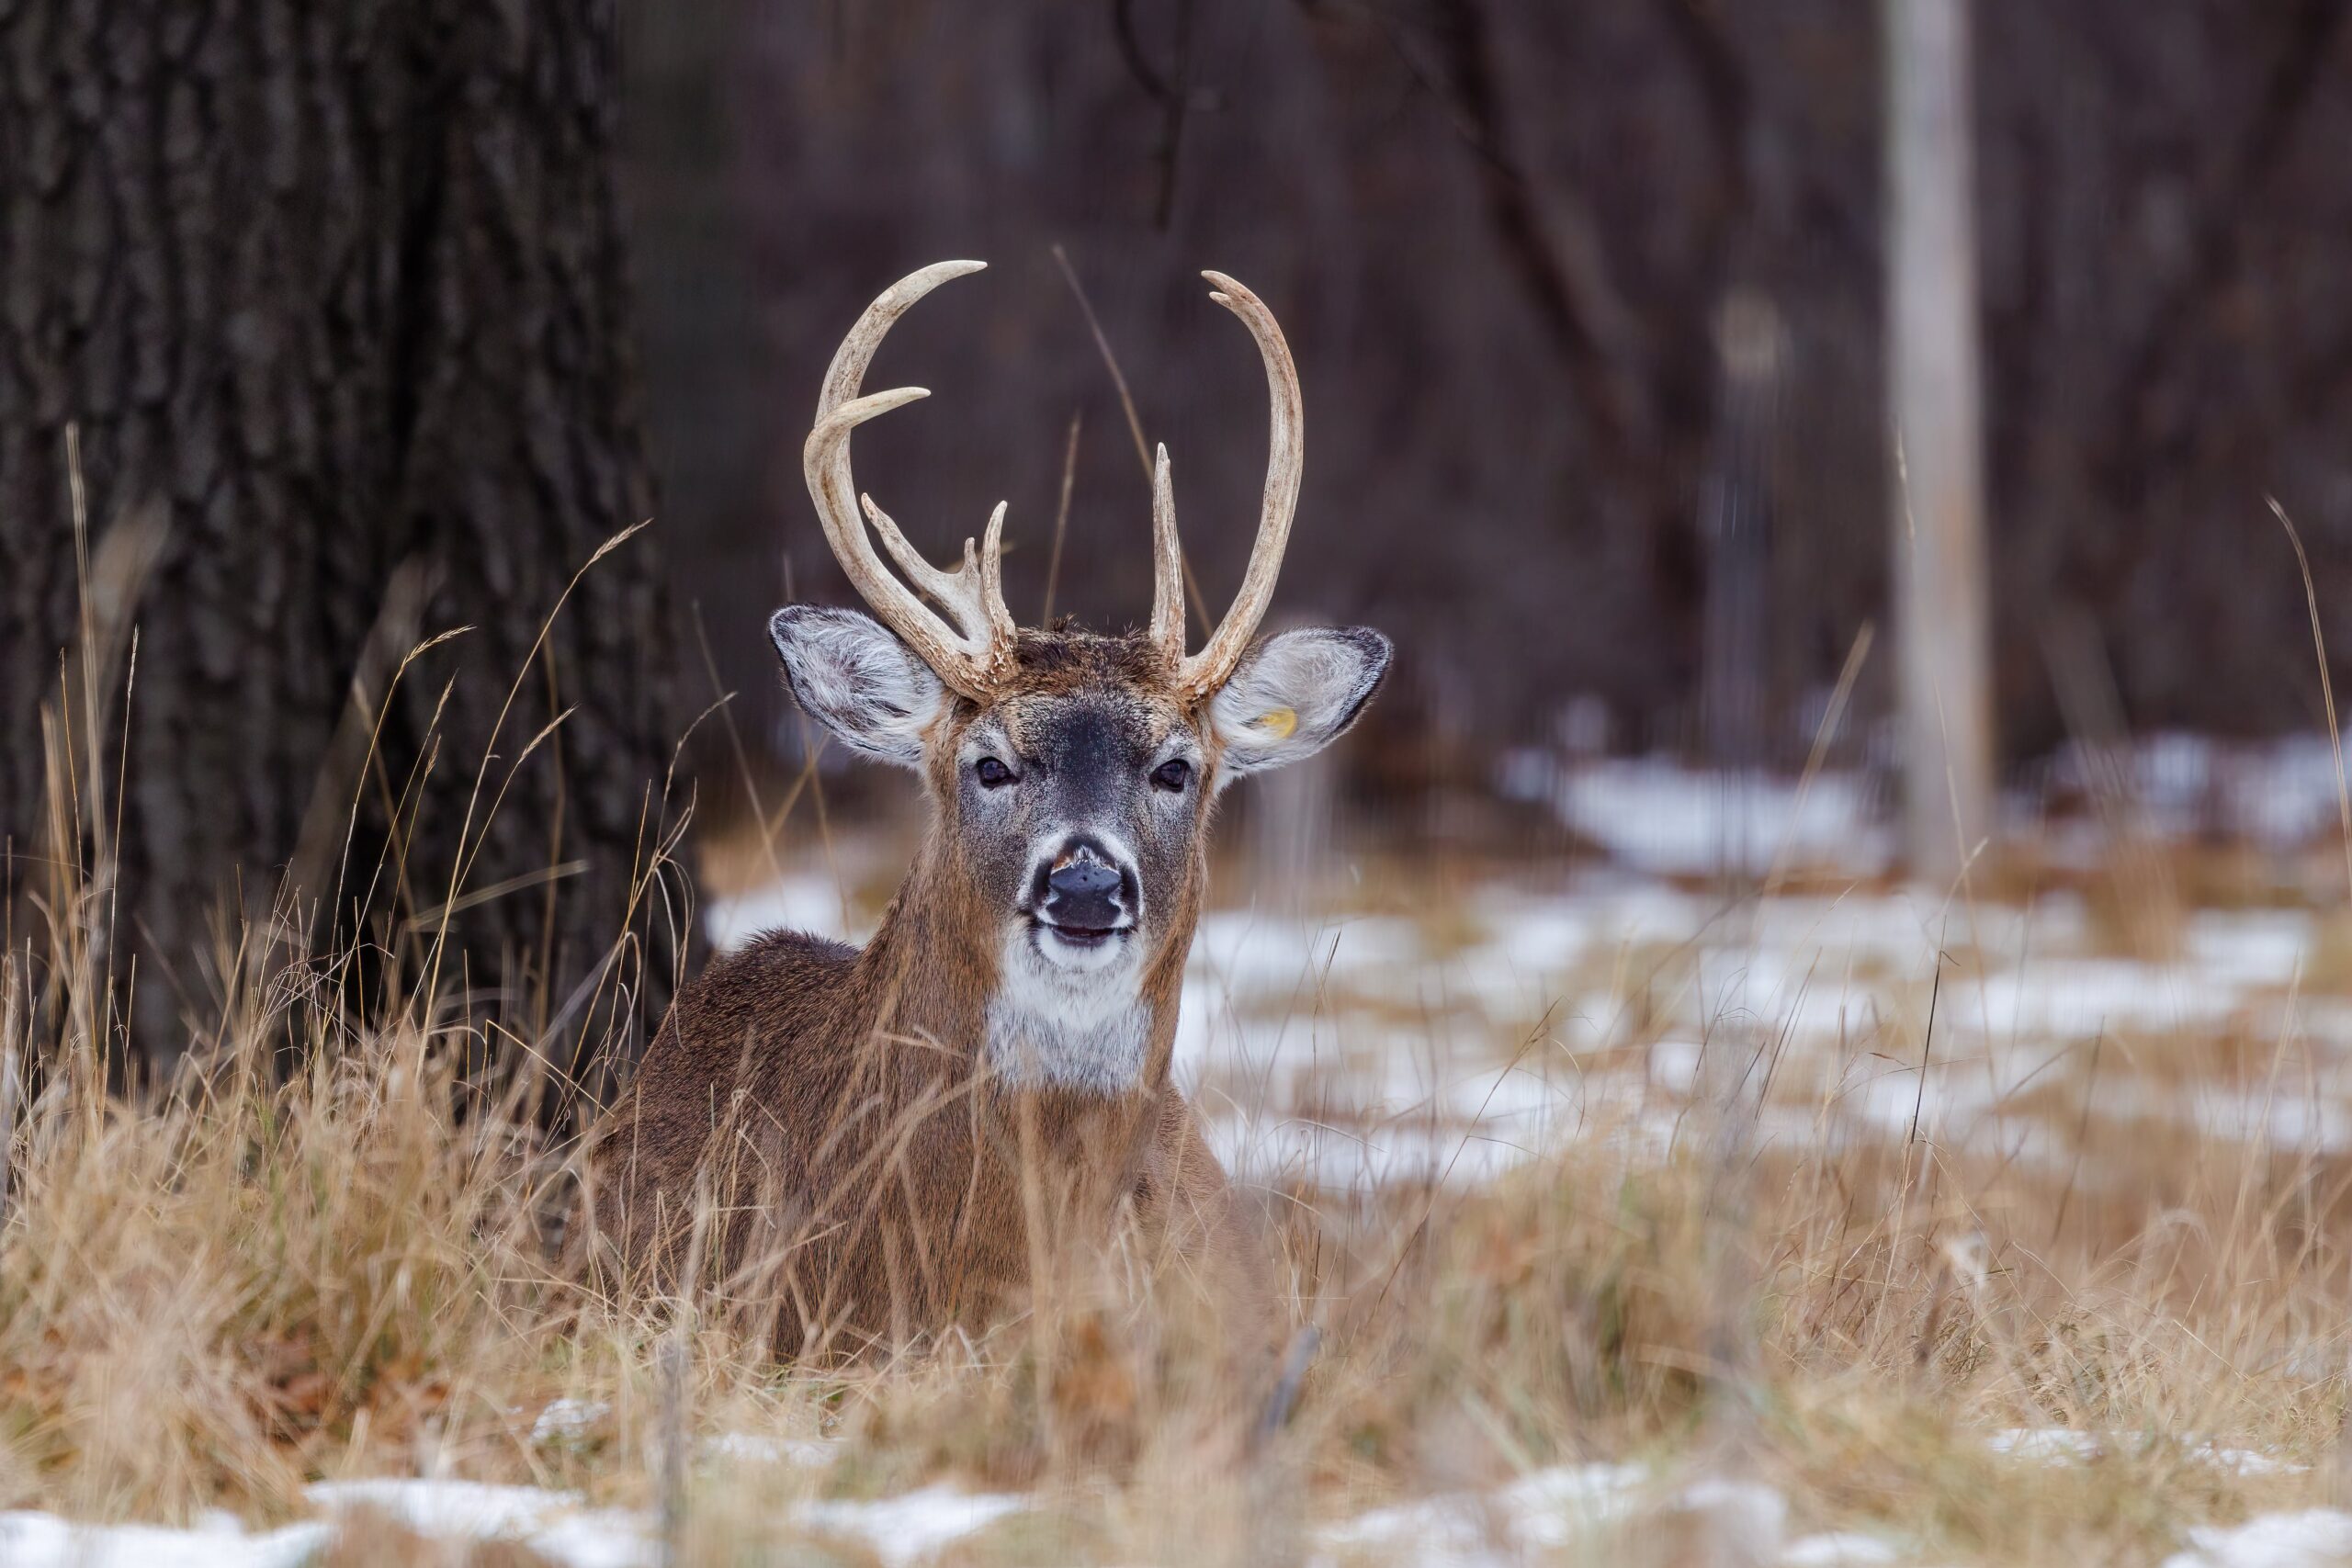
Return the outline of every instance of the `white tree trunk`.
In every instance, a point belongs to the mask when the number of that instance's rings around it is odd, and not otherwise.
[[[1885,0],[1888,370],[1894,444],[1894,590],[1898,630],[1907,858],[1914,874],[1939,883],[1954,877],[1990,829],[1992,737],[1987,667],[1979,317],[1973,181],[1969,0]]]

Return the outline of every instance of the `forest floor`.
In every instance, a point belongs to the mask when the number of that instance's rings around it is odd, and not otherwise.
[[[1266,1200],[1283,1240],[1288,1311],[1320,1337],[1288,1423],[1272,1431],[1133,1280],[893,1364],[820,1371],[780,1368],[717,1325],[586,1302],[553,1274],[538,1238],[558,1150],[490,1115],[454,1115],[450,1043],[414,1026],[354,1036],[282,1087],[263,1067],[308,1002],[285,986],[237,1004],[211,1069],[185,1092],[138,1109],[86,1093],[87,1022],[34,1039],[11,992],[0,1074],[42,1089],[8,1111],[10,1157],[0,1235],[0,1564],[78,1564],[948,1562],[2176,1563],[2178,1567],[2352,1562],[2352,925],[2340,902],[2277,886],[2222,902],[2186,859],[2140,855],[2073,880],[2003,874],[1949,898],[1816,874],[1731,897],[1675,877],[1522,868],[1375,870],[1308,908],[1227,902],[1205,916],[1186,983],[1177,1069],[1234,1175]],[[872,922],[894,863],[884,843],[716,879],[709,930],[722,942],[772,922],[858,933]]]

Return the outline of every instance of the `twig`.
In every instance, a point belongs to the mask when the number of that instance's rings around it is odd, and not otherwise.
[[[1063,246],[1057,241],[1049,249],[1074,295],[1116,390],[1148,486],[1153,481],[1153,463],[1134,399],[1099,320]],[[1204,637],[1214,635],[1206,616],[1205,601],[1195,577],[1188,551],[1179,550],[1186,591]]]
[[[1253,1452],[1261,1451],[1268,1441],[1287,1424],[1295,1407],[1305,1375],[1311,1368],[1321,1343],[1320,1330],[1311,1324],[1301,1326],[1291,1338],[1275,1384],[1262,1410],[1250,1444]]]
[[[685,1325],[684,1316],[663,1338],[658,1352],[660,1414],[659,1480],[661,1516],[661,1559],[664,1568],[675,1568],[684,1561],[682,1552],[687,1466]]]
[[[2352,789],[2347,789],[2343,746],[2313,580],[2304,546],[2295,526],[2277,499],[2266,494],[2266,501],[2284,528],[2294,549],[2306,596],[2307,609],[2313,637],[2324,704],[2335,759],[2340,825],[2347,877],[2347,889],[2352,891]]]
[[[1917,1141],[1924,1098],[1925,1084],[1931,1058],[1934,1024],[1939,999],[1941,970],[1945,956],[1940,952],[1937,954],[1935,973],[1931,989],[1930,1010],[1923,1041],[1923,1051],[1919,1079],[1916,1095],[1914,1113],[1906,1138],[1906,1150]]]
[[[2049,1245],[2054,1247],[2060,1235],[2079,1175],[2086,1149],[2088,1126],[2095,1097],[2104,1031],[2103,1025],[2095,1036],[2089,1076],[2077,1131],[2077,1145],[2068,1182],[2063,1190],[2049,1239]]]
[[[1050,627],[1074,486],[1075,468],[1082,423],[1082,411],[1073,412],[1068,433],[1057,507],[1039,625]]]
[[[1155,229],[1165,234],[1171,221],[1184,126],[1194,98],[1190,87],[1193,0],[1180,0],[1176,7],[1175,56],[1172,77],[1162,73],[1148,59],[1136,27],[1133,0],[1113,0],[1114,36],[1131,74],[1163,111],[1161,139],[1153,155],[1159,171],[1159,186],[1155,205]]]
[[[1057,241],[1049,249],[1074,296],[1115,389],[1125,414],[1139,465],[1148,485],[1152,477],[1152,462],[1137,409],[1125,378],[1089,298],[1061,243]]]
[[[1789,828],[1783,834],[1764,884],[1763,897],[1769,899],[1777,894],[1786,876],[1788,861],[1795,840],[1795,823],[1802,816],[1806,798],[1825,761],[1828,747],[1836,734],[1854,686],[1874,641],[1874,623],[1865,620],[1857,634],[1826,706],[1798,784]]]

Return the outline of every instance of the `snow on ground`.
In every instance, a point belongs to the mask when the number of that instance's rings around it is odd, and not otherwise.
[[[1860,780],[1698,780],[1657,763],[1596,764],[1528,784],[1614,857],[1614,868],[1546,889],[1500,884],[1459,894],[1443,911],[1315,914],[1227,906],[1204,915],[1189,957],[1175,1066],[1228,1167],[1255,1179],[1304,1179],[1339,1190],[1394,1180],[1475,1182],[1580,1137],[1655,1156],[1733,1089],[1756,1144],[1829,1145],[1911,1135],[2099,1179],[2075,1143],[2082,1127],[2156,1120],[2288,1154],[2352,1150],[2352,1005],[2332,917],[2299,908],[2189,910],[2164,958],[2135,958],[2078,897],[2054,896],[2028,906],[1952,903],[1911,891],[1804,892],[1737,903],[1659,879],[1732,864],[1755,874],[1800,866],[1875,873],[1887,860],[1871,792]],[[1742,1481],[1666,1482],[1631,1465],[1541,1470],[1497,1491],[1420,1497],[1325,1525],[1313,1536],[1311,1561],[1499,1564],[1662,1511],[1708,1517],[1737,1531],[1756,1560],[1802,1567],[1910,1561],[1916,1548],[1866,1533],[1792,1534],[1779,1495]],[[2281,849],[2334,830],[2337,784],[2332,750],[2288,747],[2265,765],[2175,737],[2134,754],[2135,811],[2159,834],[2237,833]],[[2288,1568],[2352,1560],[2352,1514],[2317,1508],[2191,1529],[2166,1568]],[[2247,1477],[2295,1471],[2278,1457],[2187,1437],[2040,1428],[1989,1434],[1989,1446],[2022,1463],[2078,1464],[2173,1444],[2183,1458]],[[861,939],[832,882],[805,875],[710,913],[720,945],[777,922]],[[846,1535],[875,1528],[929,1551],[950,1538],[885,1520],[894,1501],[831,1506]],[[988,1523],[1017,1502],[915,1494],[940,1532],[963,1517]],[[2061,759],[2041,788],[2077,789],[2088,761]]]
[[[1027,1506],[1023,1498],[1003,1495],[965,1495],[943,1484],[895,1496],[870,1500],[823,1501],[808,1505],[800,1512],[801,1522],[810,1528],[864,1541],[891,1568],[905,1568],[926,1560],[946,1546]]]
[[[1677,1540],[1736,1543],[1736,1560],[1798,1568],[1852,1568],[1912,1560],[1917,1548],[1900,1540],[1854,1531],[1792,1535],[1784,1496],[1761,1482],[1725,1476],[1674,1477],[1634,1463],[1592,1463],[1542,1468],[1489,1491],[1453,1491],[1391,1505],[1326,1523],[1312,1533],[1307,1561],[1320,1568],[1350,1562],[1408,1562],[1437,1568],[1501,1568],[1588,1540],[1603,1547],[1612,1532],[1672,1530]],[[435,1541],[516,1541],[561,1568],[648,1568],[660,1561],[658,1523],[650,1512],[587,1506],[577,1494],[449,1479],[376,1478],[315,1483],[307,1494],[321,1517],[267,1531],[249,1532],[225,1514],[184,1530],[142,1525],[78,1526],[42,1513],[0,1513],[0,1563],[8,1568],[300,1568],[342,1530],[363,1530],[383,1518]],[[969,1536],[1038,1505],[1039,1498],[933,1484],[884,1498],[801,1500],[785,1511],[797,1528],[858,1542],[889,1568],[919,1568]],[[2314,1568],[2352,1559],[2352,1515],[2324,1508],[2258,1516],[2238,1526],[2192,1527],[2165,1568]],[[2137,1439],[2059,1427],[1988,1433],[1987,1446],[2026,1462],[2086,1463]],[[703,1452],[806,1460],[797,1441],[773,1450],[761,1437],[729,1433],[704,1442]],[[2291,1468],[2269,1455],[2203,1445],[2183,1451],[2251,1474]]]
[[[836,885],[829,879],[802,874],[786,875],[740,897],[715,900],[706,909],[705,927],[709,941],[719,950],[732,950],[765,931],[783,929],[842,939],[853,936],[847,906]],[[854,938],[861,941],[866,932],[857,931]]]
[[[383,1518],[433,1540],[518,1542],[560,1568],[650,1568],[661,1560],[657,1521],[645,1511],[588,1507],[577,1494],[449,1479],[376,1478],[315,1483],[306,1493],[322,1517],[266,1532],[248,1532],[228,1515],[184,1530],[142,1525],[79,1525],[40,1513],[0,1513],[0,1564],[7,1568],[296,1568],[311,1561],[340,1530],[361,1532]],[[881,1499],[805,1501],[789,1511],[800,1528],[860,1541],[889,1568],[911,1568],[967,1536],[1030,1506],[1025,1498],[1006,1495],[967,1494],[942,1484]]]
[[[704,1456],[752,1463],[822,1467],[832,1462],[840,1451],[838,1440],[831,1438],[805,1438],[724,1431],[705,1438],[700,1448]],[[531,1435],[534,1443],[555,1447],[586,1444],[611,1414],[611,1406],[604,1402],[560,1397],[548,1404],[534,1420]]]
[[[0,1562],[11,1568],[294,1568],[327,1544],[336,1529],[363,1529],[379,1515],[433,1540],[512,1540],[566,1568],[636,1568],[660,1560],[654,1520],[644,1513],[584,1507],[576,1495],[448,1480],[377,1479],[313,1485],[309,1494],[326,1517],[250,1535],[227,1517],[189,1530],[141,1526],[75,1526],[44,1514],[0,1514]],[[1702,1520],[1770,1554],[1782,1535],[1787,1506],[1778,1493],[1758,1483],[1706,1478],[1656,1497],[1649,1474],[1638,1466],[1600,1464],[1541,1470],[1492,1492],[1447,1494],[1374,1510],[1327,1526],[1318,1533],[1316,1563],[1369,1558],[1470,1568],[1523,1561],[1526,1552],[1563,1547],[1595,1530],[1657,1510]],[[1028,1498],[933,1485],[883,1499],[808,1501],[790,1511],[801,1528],[860,1542],[889,1568],[915,1568],[967,1537],[1032,1506]],[[1874,1562],[1872,1537],[1810,1537],[1791,1544],[1789,1563]]]
[[[1990,1434],[1985,1444],[1995,1453],[2044,1462],[2086,1461],[2098,1458],[2106,1450],[2098,1434],[2070,1428],[2012,1428]]]
[[[1670,756],[1615,758],[1527,749],[1507,756],[1494,781],[1504,796],[1546,807],[1590,846],[1623,867],[1652,875],[1762,874],[1802,868],[1871,876],[1893,863],[1894,781],[1886,769],[1821,771],[1808,782],[1797,775],[1696,768]],[[2318,732],[2247,744],[2177,732],[2148,736],[2122,748],[2070,743],[2016,780],[1999,803],[2004,832],[2040,839],[2063,863],[2092,867],[2106,854],[2115,822],[2165,840],[2225,840],[2283,856],[2334,840],[2341,830],[2341,775],[2334,743]]]
[[[2149,1454],[2163,1450],[2245,1477],[2301,1473],[2309,1468],[2257,1450],[2154,1433],[2100,1433],[2060,1427],[1998,1430],[1986,1438],[1987,1448],[1998,1454],[2047,1463],[2091,1462],[2112,1453]]]
[[[2128,1040],[2141,1063],[2184,1058],[2202,1040],[2253,1037],[2293,1069],[2250,1084],[2132,1077],[2109,1057],[2094,1100],[2104,1115],[2176,1117],[2212,1135],[2317,1151],[2352,1147],[2352,1104],[2330,1074],[2303,1071],[2352,1047],[2345,1011],[2300,990],[2321,938],[2315,916],[2299,910],[2198,911],[2188,918],[2176,957],[2155,964],[2107,953],[2078,900],[2054,898],[2035,908],[1951,908],[1902,892],[1777,898],[1744,906],[1649,884],[1603,884],[1545,897],[1499,887],[1463,901],[1478,929],[1430,939],[1397,918],[1283,921],[1255,911],[1217,911],[1204,918],[1188,973],[1177,1046],[1178,1075],[1221,1122],[1220,1151],[1252,1171],[1339,1171],[1356,1179],[1479,1178],[1549,1142],[1603,1128],[1663,1143],[1710,1092],[1708,1062],[1776,1091],[1755,1115],[1759,1136],[1819,1141],[1919,1133],[1949,1146],[1975,1144],[2034,1161],[2067,1158],[2097,1042]],[[2040,1115],[2018,1102],[2057,1088],[2068,1090],[2063,1116]],[[1918,1058],[1932,1008],[1936,1040],[1923,1074]]]
[[[2324,734],[2296,735],[2259,743],[2227,743],[2204,736],[2175,732],[2146,737],[2129,749],[2120,765],[2130,805],[2149,830],[2168,838],[2184,839],[2203,835],[2242,840],[2273,850],[2290,850],[2338,833],[2341,781],[2335,747]],[[2107,772],[2105,758],[2071,745],[2048,762],[2039,798],[2018,802],[2021,810],[2045,806],[2053,795],[2092,794],[2092,781]]]
[[[2164,1568],[2338,1568],[2352,1558],[2352,1513],[2332,1508],[2316,1508],[2258,1516],[2236,1527],[2193,1527],[2188,1532],[2189,1549],[2168,1558]]]
[[[309,1498],[331,1517],[343,1518],[346,1529],[367,1529],[364,1519],[352,1517],[364,1510],[390,1518],[418,1534],[435,1540],[492,1540],[518,1541],[551,1562],[575,1568],[647,1568],[658,1558],[647,1517],[628,1510],[588,1508],[577,1495],[514,1485],[496,1485],[446,1479],[377,1478],[314,1483],[308,1491]]]
[[[1329,1184],[1485,1179],[1549,1141],[1604,1130],[1638,1146],[1663,1147],[1723,1078],[1705,1066],[1769,1056],[1772,1102],[1755,1111],[1759,1137],[1825,1143],[1902,1134],[2071,1168],[2084,1098],[2110,1120],[2169,1119],[2214,1137],[2315,1154],[2352,1149],[2352,1079],[2328,1070],[2352,1051],[2352,1000],[2342,975],[2314,989],[2312,969],[2342,946],[2305,908],[2190,910],[2161,962],[2132,955],[2074,895],[2021,906],[1957,902],[1899,889],[1731,901],[1661,879],[1781,872],[1874,881],[1890,863],[1887,786],[1881,773],[1825,771],[1810,778],[1695,770],[1666,758],[1618,759],[1529,751],[1508,758],[1496,782],[1505,795],[1547,806],[1606,860],[1564,889],[1488,886],[1426,924],[1411,908],[1349,916],[1225,907],[1203,918],[1190,957],[1176,1046],[1179,1079],[1211,1114],[1220,1156],[1256,1177],[1301,1176]],[[2159,842],[2219,841],[2324,863],[2335,902],[2341,778],[2333,745],[2315,734],[2252,746],[2163,734],[2120,748],[2064,750],[2014,788],[2002,809],[2012,829],[2057,853],[2079,839],[2086,866],[2105,863],[2119,821]],[[858,941],[867,934],[834,878],[801,866],[707,911],[711,939],[722,948],[779,925]],[[2223,1040],[2275,1053],[2279,1072],[2230,1080],[2162,1068]],[[1920,1060],[1931,1006],[1936,1043]]]
[[[307,1522],[264,1533],[248,1534],[235,1519],[225,1517],[187,1530],[140,1525],[81,1526],[42,1513],[0,1512],[0,1562],[10,1568],[300,1568],[327,1543],[333,1530],[324,1522]]]
[[[2151,1432],[2085,1432],[2077,1427],[2013,1427],[1986,1438],[1984,1444],[1996,1453],[2048,1464],[2084,1464],[2113,1453],[2154,1453],[2165,1449],[2240,1476],[2299,1476],[2311,1468],[2252,1448],[2226,1448],[2216,1443]]]
[[[1701,874],[1727,871],[1762,876],[1777,867],[1827,865],[1863,875],[1883,871],[1892,859],[1891,838],[1882,822],[1881,785],[1863,774],[1823,772],[1810,781],[1761,773],[1697,771],[1668,758],[1596,759],[1565,765],[1539,753],[1524,753],[1507,761],[1499,783],[1508,796],[1549,804],[1569,828],[1623,866],[1650,874]]]
[[[1303,915],[1228,907],[1204,916],[1190,956],[1178,1029],[1175,1072],[1209,1119],[1212,1145],[1238,1172],[1344,1188],[1387,1180],[1478,1182],[1559,1140],[1604,1134],[1637,1148],[1664,1149],[1724,1083],[1770,1084],[1767,1104],[1747,1106],[1758,1141],[1820,1145],[1911,1134],[2063,1170],[2074,1165],[2085,1097],[2110,1122],[2167,1118],[2211,1137],[2315,1154],[2352,1149],[2352,1076],[2329,1070],[2352,1052],[2352,998],[2313,991],[2310,971],[2328,948],[2322,916],[2301,908],[2194,909],[2181,920],[2175,952],[2155,963],[2120,954],[2076,896],[2051,896],[2030,907],[1954,904],[1900,889],[1735,901],[1657,883],[1608,875],[1547,893],[1501,885],[1473,891],[1426,925],[1401,913]],[[714,940],[741,940],[773,917],[843,933],[841,897],[820,878],[805,877],[710,912]],[[2205,1043],[2250,1043],[2263,1070],[2233,1078],[2208,1071]],[[1935,1043],[1920,1062],[1931,1010]]]
[[[1900,1561],[1903,1553],[1894,1543],[1860,1532],[1844,1531],[1817,1533],[1787,1543],[1779,1556],[1780,1568],[1861,1568]]]

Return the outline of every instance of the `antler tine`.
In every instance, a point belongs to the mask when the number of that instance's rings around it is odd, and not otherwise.
[[[926,267],[895,283],[866,308],[840,345],[824,378],[814,424],[804,446],[804,477],[829,542],[850,581],[873,609],[949,686],[976,700],[987,700],[1011,655],[1015,627],[1004,607],[1001,580],[1002,504],[989,522],[987,551],[978,558],[969,539],[959,569],[944,573],[922,559],[886,513],[856,491],[848,443],[856,425],[929,393],[914,387],[860,397],[863,378],[882,339],[899,316],[943,281],[983,269],[985,263],[950,260]],[[866,517],[901,570],[954,618],[955,626],[933,612],[884,566],[866,533]]]
[[[1017,636],[1017,628],[1003,598],[1001,584],[1001,533],[1008,503],[1001,501],[990,516],[984,547],[966,538],[961,567],[955,572],[944,572],[930,565],[868,494],[860,493],[860,504],[890,557],[921,591],[949,610],[960,625],[988,627],[991,635],[1008,644]]]
[[[851,582],[876,614],[951,687],[981,701],[989,690],[995,650],[980,620],[968,613],[972,600],[958,574],[941,573],[924,564],[917,577],[968,631],[936,615],[881,563],[849,494],[854,483],[845,447],[851,431],[865,421],[928,394],[923,389],[901,389],[846,401],[819,421],[804,446],[804,473],[827,537]],[[902,566],[920,558],[878,508],[874,514],[886,541]]]
[[[893,562],[919,590],[934,600],[960,612],[957,574],[940,570],[930,564],[904,536],[892,518],[875,502],[869,493],[860,492],[858,499],[861,509]]]
[[[1303,401],[1295,368],[1281,330],[1270,310],[1252,292],[1226,275],[1210,270],[1203,275],[1215,286],[1210,298],[1239,317],[1257,343],[1265,366],[1271,399],[1270,454],[1259,528],[1242,585],[1233,604],[1201,653],[1182,660],[1178,678],[1179,689],[1194,701],[1214,692],[1231,676],[1269,606],[1287,542],[1303,471]],[[1175,552],[1172,499],[1157,476],[1155,479],[1155,532],[1158,570],[1163,585]],[[1153,632],[1163,637],[1163,615],[1168,603],[1177,605],[1173,647],[1182,649],[1182,591],[1170,595],[1163,587],[1156,600]],[[1163,536],[1157,516],[1165,497],[1168,521]]]
[[[1163,443],[1158,446],[1153,476],[1152,511],[1154,569],[1154,604],[1148,632],[1151,641],[1160,648],[1170,668],[1181,667],[1185,652],[1184,624],[1185,606],[1181,548],[1172,491],[1172,478],[1168,450]]]
[[[1017,627],[1004,598],[1001,570],[1002,551],[1001,536],[1009,502],[1001,500],[993,510],[984,534],[979,560],[980,612],[993,635],[1009,647],[1017,637]],[[967,564],[971,545],[967,538],[966,545]]]

